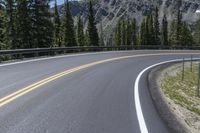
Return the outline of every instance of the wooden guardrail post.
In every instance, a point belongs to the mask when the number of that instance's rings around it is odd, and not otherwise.
[[[198,98],[200,95],[199,96],[200,83],[200,64],[199,62],[198,71],[198,77],[197,75],[198,79],[197,78],[198,82],[197,80],[196,94]]]
[[[185,59],[183,57],[182,66],[182,81],[184,81],[185,75]]]
[[[190,70],[192,73],[193,69],[193,56],[191,54],[190,66]]]

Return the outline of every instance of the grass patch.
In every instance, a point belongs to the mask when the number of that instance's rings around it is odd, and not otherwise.
[[[196,63],[193,67],[193,69],[192,73],[189,67],[186,67],[185,72],[185,78],[183,82],[182,79],[182,72],[181,67],[177,68],[177,70],[176,74],[169,74],[164,78],[162,79],[161,83],[161,87],[165,95],[175,102],[174,103],[179,105],[183,107],[200,116],[200,98],[196,96],[197,81],[198,75],[198,70],[197,72],[198,67]]]

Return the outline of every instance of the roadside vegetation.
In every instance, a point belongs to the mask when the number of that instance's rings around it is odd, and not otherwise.
[[[71,12],[71,5],[74,3],[67,0],[65,1],[63,15],[60,15],[56,0],[44,0],[40,1],[34,0],[6,0],[2,1],[0,0],[0,50],[7,49],[41,48],[58,47],[85,46],[102,46],[104,45],[109,46],[132,45],[148,45],[146,46],[152,45],[157,46],[155,49],[165,46],[169,48],[171,46],[183,46],[185,47],[199,44],[200,20],[194,23],[189,24],[182,19],[182,13],[181,4],[177,4],[176,11],[172,16],[174,17],[171,22],[164,12],[163,18],[159,18],[160,14],[159,8],[155,6],[151,13],[146,14],[141,24],[136,19],[126,18],[122,16],[120,17],[117,25],[114,25],[114,29],[110,31],[111,36],[109,40],[105,40],[104,30],[101,24],[98,29],[96,23],[98,23],[100,19],[95,17],[95,0],[87,0],[87,9],[81,12],[86,12],[87,16],[87,21],[83,20],[80,12],[77,22],[76,19]],[[53,10],[50,6],[51,1],[55,3]]]
[[[70,5],[73,3],[66,0],[62,2],[65,2],[63,12],[65,13],[61,16],[59,12],[57,4],[57,0],[39,0],[41,1],[35,0],[3,0],[5,1],[0,0],[0,50],[11,49],[16,49],[39,48],[61,47],[82,46],[80,45],[89,46],[99,46],[99,41],[98,32],[96,27],[96,23],[95,16],[93,9],[93,3],[90,1],[87,2],[87,20],[88,22],[85,26],[80,15],[79,20],[76,24],[74,21],[74,18],[71,13]],[[54,12],[50,6],[51,1],[55,3],[54,8]]]
[[[186,66],[184,74],[184,80],[182,80],[182,69],[181,65],[178,66],[165,75],[161,82],[161,87],[167,99],[171,99],[167,102],[169,102],[173,109],[187,124],[189,126],[200,131],[200,122],[199,124],[200,118],[200,98],[197,94],[198,73],[198,64],[195,63],[192,68],[192,72],[188,64],[187,66]]]

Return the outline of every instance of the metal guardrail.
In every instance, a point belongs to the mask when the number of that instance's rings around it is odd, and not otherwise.
[[[60,52],[72,52],[95,51],[100,51],[117,50],[132,50],[149,49],[162,49],[179,50],[200,50],[200,46],[189,46],[191,47],[185,46],[187,47],[179,46],[169,46],[151,45],[137,45],[131,46],[133,45],[129,45],[127,46],[124,45],[120,46],[94,46],[74,47],[61,47],[45,48],[41,48],[25,49],[7,50],[0,50],[0,56],[6,55],[10,55],[27,54],[34,54],[43,53]]]
[[[23,49],[7,50],[0,50],[0,55],[9,55],[26,54],[41,53],[58,52],[70,52],[74,51],[72,52],[88,51],[95,51],[110,50],[114,49],[118,50],[122,49],[133,48],[130,46],[97,46],[99,47],[95,46],[88,46],[86,47],[61,47],[45,48],[37,48],[27,49]]]

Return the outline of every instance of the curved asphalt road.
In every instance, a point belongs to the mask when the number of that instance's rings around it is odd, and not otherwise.
[[[140,133],[139,125],[136,112],[134,97],[134,82],[139,73],[148,66],[164,61],[186,57],[190,57],[190,54],[185,54],[183,55],[172,55],[148,56],[131,58],[113,61],[93,66],[64,76],[46,84],[6,104],[0,108],[0,132],[3,133]],[[144,54],[167,53],[180,53],[181,51],[173,52],[167,51],[124,51],[120,52],[95,53],[84,55],[55,58],[24,63],[8,65],[0,65],[0,98],[4,97],[31,84],[66,70],[82,65],[101,60],[123,56]],[[139,94],[141,101],[141,105],[147,128],[149,133],[171,133],[168,129],[157,113],[150,97],[146,82],[146,77],[147,73],[145,73],[140,81],[139,87]],[[194,51],[182,51],[185,53],[194,53]],[[195,57],[200,57],[199,55],[195,55]]]

